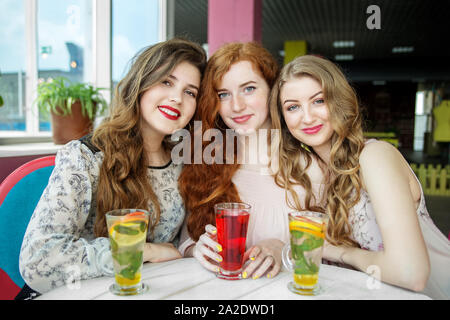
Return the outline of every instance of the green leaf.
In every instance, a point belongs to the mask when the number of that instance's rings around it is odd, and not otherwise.
[[[135,277],[136,272],[138,271],[141,266],[143,262],[143,252],[141,251],[136,251],[132,252],[128,251],[129,252],[124,252],[116,255],[114,256],[113,254],[113,258],[121,265],[127,265],[127,267],[121,270],[119,274],[128,279],[134,279]]]
[[[292,230],[291,233],[291,234],[294,238],[299,239],[303,236],[304,232],[296,230]]]
[[[134,228],[132,228],[125,226],[119,224],[114,227],[114,230],[118,232],[118,233],[130,235],[136,235],[140,233],[140,231]]]
[[[102,90],[107,90],[104,88],[94,88],[92,85],[84,83],[73,83],[68,79],[64,77],[57,77],[49,82],[39,83],[37,91],[37,97],[34,102],[37,106],[42,114],[48,114],[51,112],[62,115],[67,115],[71,114],[71,109],[73,102],[80,101],[82,108],[82,114],[87,116],[92,120],[95,118],[96,114],[103,114],[107,107],[107,103],[100,92]],[[61,111],[57,111],[57,106]]]
[[[147,228],[147,224],[145,222],[141,222],[140,225],[140,230],[141,232],[145,232]]]

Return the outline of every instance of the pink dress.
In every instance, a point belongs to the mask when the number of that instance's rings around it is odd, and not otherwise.
[[[434,299],[450,299],[450,242],[434,224],[426,208],[425,199],[422,188],[419,181],[416,176],[421,192],[420,202],[416,211],[424,239],[427,247],[430,260],[431,268],[430,276],[426,287],[423,293]],[[361,194],[360,201],[351,209],[349,216],[349,221],[352,227],[352,236],[353,240],[357,241],[362,248],[372,251],[380,251],[384,249],[380,230],[376,221],[376,216],[367,191],[361,190]],[[376,140],[370,140],[365,143],[369,143]]]
[[[237,188],[240,197],[242,201],[251,205],[252,209],[249,221],[247,237],[247,249],[264,239],[275,238],[280,240],[285,243],[289,243],[289,228],[288,213],[295,211],[286,204],[286,191],[275,184],[273,176],[261,174],[255,171],[239,169],[232,179],[233,182]],[[297,192],[300,201],[303,206],[305,193],[302,186],[294,186],[294,190]],[[322,185],[318,184],[313,184],[313,193],[318,194]]]

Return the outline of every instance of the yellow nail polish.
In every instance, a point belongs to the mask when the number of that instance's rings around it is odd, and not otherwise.
[[[255,260],[255,257],[250,257],[250,260],[253,261]]]
[[[222,246],[221,245],[217,245],[216,247],[219,253],[220,252],[222,251]]]
[[[221,262],[223,261],[223,259],[220,255],[216,260],[216,261]]]
[[[255,275],[253,275],[252,279],[255,280],[259,278],[259,276]]]
[[[272,278],[270,274],[267,274],[267,278],[270,278],[268,279]]]
[[[245,280],[246,279],[248,275],[247,272],[244,271],[242,274],[242,276]]]

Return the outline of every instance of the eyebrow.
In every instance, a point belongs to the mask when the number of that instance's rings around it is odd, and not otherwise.
[[[241,88],[253,83],[256,84],[256,81],[251,80],[249,81],[248,81],[240,85],[239,84],[239,88]],[[215,91],[219,92],[223,91],[227,91],[227,89],[218,89]]]
[[[188,82],[187,86],[195,89],[198,91],[199,89],[198,87],[192,84],[189,84]],[[173,75],[169,75],[168,77],[170,78],[178,81],[178,79]]]
[[[309,98],[309,100],[313,99],[313,98],[322,93],[324,92],[320,91],[316,93]],[[287,103],[296,102],[298,102],[298,100],[285,100],[283,103],[283,105]]]

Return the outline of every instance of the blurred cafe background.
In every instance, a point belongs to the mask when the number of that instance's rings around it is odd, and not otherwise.
[[[356,90],[364,113],[366,136],[385,140],[397,147],[411,165],[423,186],[429,211],[437,226],[447,236],[450,228],[450,48],[448,44],[450,1],[442,0],[169,0],[0,0],[0,182],[17,167],[31,159],[55,153],[60,146],[53,143],[51,136],[52,126],[48,116],[41,114],[34,103],[38,84],[62,75],[74,82],[88,83],[108,90],[103,91],[108,104],[116,84],[126,72],[131,58],[143,47],[176,36],[181,36],[199,42],[210,54],[226,41],[259,41],[275,56],[281,66],[299,55],[314,54],[328,58],[340,66]]]

